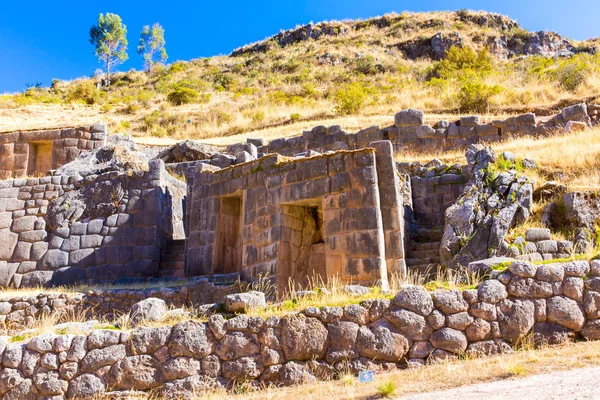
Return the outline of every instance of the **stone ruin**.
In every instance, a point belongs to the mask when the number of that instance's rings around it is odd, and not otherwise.
[[[38,132],[19,132],[0,135],[6,180],[0,182],[0,286],[5,287],[27,287],[81,283],[211,276],[240,276],[245,282],[268,278],[283,292],[291,282],[300,287],[312,279],[325,281],[334,276],[351,283],[386,285],[392,274],[404,274],[408,268],[425,272],[443,264],[453,269],[483,258],[506,255],[529,260],[558,258],[575,248],[572,243],[520,240],[516,245],[504,241],[508,228],[527,217],[531,206],[531,184],[513,172],[503,172],[492,180],[485,174],[498,156],[480,144],[518,135],[548,135],[571,131],[596,123],[599,107],[580,103],[548,118],[527,114],[482,125],[477,117],[463,117],[453,122],[442,121],[432,126],[424,124],[424,114],[416,109],[396,113],[394,126],[384,128],[372,127],[349,135],[337,127],[316,127],[295,138],[273,140],[266,145],[260,138],[224,147],[186,141],[160,151],[138,147],[127,137],[107,134],[105,125]],[[436,160],[426,165],[402,163],[402,152],[467,148],[479,142],[467,152],[467,165],[443,165]],[[52,158],[45,161],[34,151],[47,145]],[[39,177],[39,168],[47,169],[48,176]]]
[[[161,151],[139,148],[126,137],[110,135],[100,126],[62,130],[50,153],[58,158],[38,163],[49,172],[23,168],[22,148],[35,161],[35,137],[10,134],[4,140],[18,140],[5,148],[19,149],[0,183],[0,287],[30,287],[101,283],[85,293],[41,293],[36,296],[0,297],[0,322],[6,334],[14,335],[34,326],[37,318],[81,314],[91,318],[113,318],[133,310],[132,323],[186,313],[165,307],[191,306],[208,317],[208,323],[190,320],[154,327],[139,326],[132,330],[98,329],[97,321],[60,323],[53,332],[33,336],[0,336],[0,396],[4,399],[82,399],[104,394],[117,398],[151,391],[168,399],[190,396],[190,392],[230,386],[240,383],[290,385],[334,378],[345,372],[382,371],[421,366],[459,357],[509,353],[524,335],[531,335],[536,345],[600,339],[600,262],[583,260],[537,265],[531,262],[562,258],[581,248],[582,243],[551,239],[549,228],[534,228],[508,243],[507,230],[529,216],[534,195],[531,181],[517,171],[514,154],[496,154],[483,143],[512,135],[546,135],[576,130],[596,122],[598,106],[575,105],[553,117],[538,119],[530,114],[484,125],[472,116],[447,124],[423,125],[423,113],[411,109],[397,113],[395,126],[346,134],[337,127],[317,127],[297,138],[275,140],[265,145],[259,138],[224,148],[185,142]],[[266,279],[276,284],[278,294],[336,277],[346,284],[376,285],[386,291],[391,276],[413,270],[426,273],[441,264],[491,277],[476,289],[427,291],[424,287],[404,285],[393,298],[368,300],[342,307],[311,307],[288,315],[265,318],[243,315],[247,304],[265,305],[265,294],[257,292],[240,293],[242,284]],[[566,219],[582,241],[591,233],[600,212],[598,194],[566,193],[549,182],[540,189],[549,196],[563,195]],[[402,162],[402,151],[466,148],[466,164],[445,165],[436,159],[426,164]],[[109,289],[101,284],[149,282],[156,284],[148,288]],[[369,288],[349,285],[344,288],[355,294]],[[525,168],[536,168],[532,159],[519,161]],[[18,138],[31,138],[23,145]]]
[[[390,142],[371,142],[370,148],[289,160],[277,154],[268,155],[257,160],[218,170],[211,169],[202,164],[188,175],[188,236],[186,266],[187,276],[239,272],[246,280],[261,276],[274,278],[280,290],[287,289],[289,279],[304,286],[313,275],[326,282],[328,277],[337,276],[346,281],[368,284],[378,283],[387,288],[388,273],[405,273],[403,241],[403,208],[399,192],[399,183]]]

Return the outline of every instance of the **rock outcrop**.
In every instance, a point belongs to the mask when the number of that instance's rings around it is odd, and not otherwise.
[[[514,168],[507,171],[499,171],[496,162],[496,155],[491,148],[473,145],[466,154],[468,165],[471,170],[471,179],[467,184],[461,196],[454,205],[447,209],[445,226],[440,249],[440,257],[443,263],[452,268],[467,266],[470,262],[496,256],[509,229],[517,223],[526,220],[530,215],[532,204],[532,185],[526,176],[519,175]]]

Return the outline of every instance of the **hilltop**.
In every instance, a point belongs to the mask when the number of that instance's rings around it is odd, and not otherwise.
[[[429,113],[475,112],[494,115],[518,111],[552,112],[563,105],[595,96],[600,88],[598,40],[579,42],[570,40],[552,32],[528,32],[518,22],[499,14],[461,10],[456,12],[402,13],[361,20],[312,23],[279,33],[262,41],[236,49],[230,55],[176,62],[156,69],[152,75],[135,70],[117,74],[110,88],[99,88],[100,77],[53,82],[50,88],[33,87],[24,92],[0,96],[0,131],[71,125],[103,120],[108,122],[112,130],[130,133],[134,136],[184,138],[218,138],[258,130],[276,130],[279,136],[298,134],[317,120],[336,121],[344,117],[343,127],[350,130],[385,121],[397,110],[410,107],[420,108]]]

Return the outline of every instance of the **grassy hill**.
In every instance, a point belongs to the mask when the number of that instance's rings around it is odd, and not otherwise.
[[[134,70],[116,75],[110,88],[97,88],[98,78],[84,78],[71,81],[55,81],[50,88],[31,88],[23,93],[0,95],[0,131],[78,124],[101,120],[107,121],[112,129],[140,136],[183,138],[218,138],[259,130],[286,135],[299,134],[305,127],[332,120],[349,122],[343,128],[350,130],[389,119],[399,109],[414,107],[433,113],[475,112],[494,115],[523,110],[542,110],[597,95],[600,88],[600,57],[597,53],[598,40],[579,42],[568,40],[555,33],[534,33],[526,31],[515,21],[502,15],[461,10],[456,12],[412,13],[392,14],[360,21],[326,22],[298,27],[233,51],[230,55],[176,62],[155,69],[152,75]]]

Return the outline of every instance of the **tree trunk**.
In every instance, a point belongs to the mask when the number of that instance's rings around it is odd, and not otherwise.
[[[106,86],[109,86],[110,84],[110,57],[107,57],[107,73],[106,82]]]

